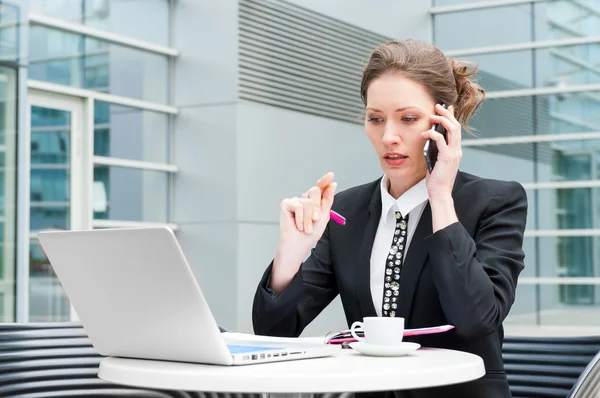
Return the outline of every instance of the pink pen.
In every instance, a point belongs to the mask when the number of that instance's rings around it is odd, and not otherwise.
[[[338,213],[332,210],[330,212],[330,218],[337,223],[341,225],[345,225],[346,224],[346,220],[345,217],[344,217]]]

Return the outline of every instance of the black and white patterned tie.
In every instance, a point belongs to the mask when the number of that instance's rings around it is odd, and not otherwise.
[[[384,291],[382,307],[382,315],[393,317],[396,315],[397,304],[399,293],[399,283],[401,270],[403,265],[408,221],[408,214],[403,218],[400,212],[396,212],[395,217],[396,225],[393,240],[386,262],[384,286]]]

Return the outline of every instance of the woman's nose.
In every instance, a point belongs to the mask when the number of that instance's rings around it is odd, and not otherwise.
[[[400,142],[400,135],[399,131],[391,126],[387,125],[384,131],[384,134],[382,140],[383,144],[387,146],[395,146],[399,144]]]

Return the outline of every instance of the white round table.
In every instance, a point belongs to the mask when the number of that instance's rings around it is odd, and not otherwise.
[[[486,372],[481,358],[473,354],[458,351],[428,348],[422,348],[404,357],[367,357],[349,349],[340,350],[340,354],[330,357],[238,366],[224,366],[108,357],[102,360],[99,370],[99,377],[104,380],[119,384],[156,389],[236,393],[311,393],[356,392],[402,390],[440,386],[470,381],[482,377]]]

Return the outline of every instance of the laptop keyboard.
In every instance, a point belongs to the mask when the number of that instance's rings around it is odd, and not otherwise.
[[[229,345],[227,346],[232,354],[237,354],[255,352],[265,351],[272,350],[279,350],[282,348],[270,347],[256,346],[234,345]]]

